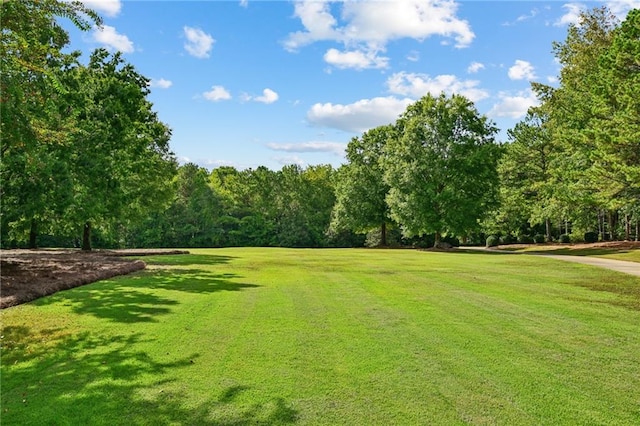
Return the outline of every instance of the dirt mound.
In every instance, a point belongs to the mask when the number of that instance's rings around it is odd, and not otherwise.
[[[185,254],[189,251],[179,250],[123,250],[84,252],[76,250],[1,250],[0,255],[0,309],[21,304],[60,291],[144,269],[146,265],[143,261],[126,259],[122,256],[139,256],[165,254]]]

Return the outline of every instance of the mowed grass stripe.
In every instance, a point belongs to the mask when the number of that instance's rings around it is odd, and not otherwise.
[[[638,279],[586,266],[535,257],[466,253],[438,253],[403,250],[337,250],[223,249],[194,251],[195,255],[151,258],[149,271],[64,292],[31,304],[3,311],[2,423],[41,424],[241,424],[637,424],[640,420],[640,303]]]

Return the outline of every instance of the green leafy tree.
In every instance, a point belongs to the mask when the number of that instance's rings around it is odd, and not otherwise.
[[[593,141],[597,155],[592,157],[593,163],[589,170],[592,185],[597,189],[599,195],[610,209],[628,209],[637,204],[640,197],[640,9],[633,9],[620,26],[613,30],[611,42],[599,58],[594,84],[591,90],[594,115],[583,131]]]
[[[554,214],[554,184],[552,180],[552,166],[557,157],[556,148],[553,143],[546,125],[547,118],[542,108],[531,108],[524,120],[508,131],[510,143],[505,146],[504,153],[500,160],[498,168],[501,180],[501,212],[507,221],[511,220],[511,227],[524,219],[528,223],[544,223],[547,241],[551,241],[551,219]]]
[[[176,179],[176,193],[174,201],[167,212],[169,217],[171,238],[178,245],[182,247],[204,247],[213,245],[215,237],[215,222],[219,214],[220,204],[216,194],[208,184],[208,171],[192,163],[188,163],[180,167]]]
[[[67,89],[60,79],[68,67],[76,61],[77,53],[62,53],[69,40],[68,34],[57,22],[57,18],[69,18],[80,30],[87,30],[93,25],[102,23],[98,15],[78,2],[67,2],[52,0],[15,0],[0,2],[0,94],[0,131],[2,135],[0,150],[0,178],[4,184],[0,187],[3,245],[8,239],[22,240],[26,230],[30,247],[35,247],[38,229],[42,223],[49,225],[60,217],[61,211],[69,201],[70,188],[69,161],[66,144],[75,124],[74,115],[68,108],[64,100]]]
[[[388,141],[394,137],[394,126],[388,125],[378,127],[365,132],[362,136],[353,138],[347,146],[346,155],[348,163],[340,168],[336,177],[336,201],[332,215],[331,229],[335,232],[346,228],[363,234],[379,227],[381,238],[381,246],[387,246],[387,225],[389,221],[389,210],[385,199],[389,191],[389,187],[383,178],[382,160],[384,152],[384,148]]]
[[[327,231],[329,227],[331,219],[331,211],[336,201],[334,183],[334,177],[335,171],[331,165],[316,165],[309,166],[302,172],[302,177],[305,184],[301,189],[303,190],[299,196],[301,199],[305,209],[309,231],[311,235],[313,247],[323,247],[327,245]]]
[[[606,97],[597,98],[596,94],[609,84],[607,74],[599,65],[610,48],[618,21],[606,7],[581,12],[579,23],[570,25],[566,39],[553,45],[554,54],[562,66],[559,77],[560,87],[554,88],[535,83],[533,87],[543,101],[548,117],[547,127],[551,137],[559,152],[551,172],[554,183],[554,198],[557,202],[556,209],[567,219],[586,224],[591,222],[587,217],[601,210],[609,210],[610,226],[617,215],[619,184],[613,185],[621,177],[608,172],[601,166],[612,161],[619,164],[611,155],[610,133],[595,130],[593,125],[603,119],[610,120],[603,112],[609,108],[611,99],[603,101]]]
[[[75,87],[73,104],[77,112],[77,130],[73,136],[72,158],[74,185],[73,203],[67,212],[68,222],[83,224],[82,249],[91,250],[91,229],[94,224],[105,226],[120,221],[125,217],[133,221],[142,219],[150,210],[163,208],[169,201],[171,196],[170,186],[165,184],[175,174],[176,164],[173,154],[169,149],[170,129],[159,120],[150,103],[147,99],[149,80],[138,73],[132,65],[126,63],[118,52],[112,56],[105,49],[98,49],[93,53],[87,66],[78,66],[66,76],[70,86]]]
[[[497,130],[485,116],[481,116],[470,101],[463,96],[455,95],[449,98],[442,94],[438,98],[428,95],[408,107],[397,122],[398,136],[387,144],[385,149],[384,178],[390,189],[387,199],[392,217],[400,224],[406,236],[435,233],[435,246],[439,247],[443,233],[465,235],[479,228],[479,220],[495,205],[498,186],[497,162],[500,154],[500,147],[493,141]]]

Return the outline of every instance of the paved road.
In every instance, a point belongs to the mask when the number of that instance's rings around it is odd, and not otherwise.
[[[627,261],[583,256],[560,255],[546,254],[536,254],[538,255],[566,261],[591,265],[609,269],[637,276],[640,276],[640,263]]]
[[[600,267],[637,276],[640,276],[640,263],[636,262],[625,261],[603,258],[583,256],[560,255],[535,253],[517,253],[506,251],[491,250],[483,247],[461,247],[461,249],[467,249],[481,251],[489,251],[493,253],[515,254],[543,256],[565,261],[586,264]]]

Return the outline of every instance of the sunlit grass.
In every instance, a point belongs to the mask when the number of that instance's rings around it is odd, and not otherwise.
[[[147,271],[74,289],[2,312],[1,424],[198,424],[443,424],[567,425],[580,424],[639,424],[640,412],[640,278],[540,257],[474,253],[440,253],[405,250],[336,250],[222,249],[194,251],[194,255],[145,258],[151,265]]]

